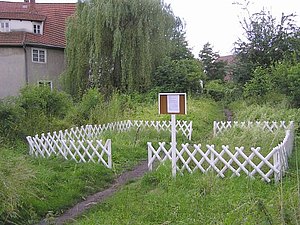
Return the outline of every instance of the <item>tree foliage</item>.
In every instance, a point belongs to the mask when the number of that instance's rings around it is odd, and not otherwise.
[[[299,59],[300,53],[300,32],[299,27],[297,27],[294,21],[295,14],[286,15],[282,14],[281,18],[278,23],[271,13],[265,10],[261,10],[259,13],[255,13],[251,15],[246,6],[245,10],[248,12],[249,18],[245,18],[240,22],[244,31],[244,39],[239,39],[235,44],[235,51],[239,62],[235,71],[235,79],[239,82],[244,83],[251,79],[254,71],[257,67],[268,68],[276,63],[285,59],[293,58],[292,56],[296,54]]]
[[[174,32],[178,23],[170,7],[159,0],[92,0],[79,3],[74,17],[70,19],[67,32],[67,46],[66,50],[68,67],[64,77],[65,88],[74,96],[80,96],[87,88],[94,87],[99,88],[102,93],[109,94],[115,89],[123,91],[135,91],[142,92],[147,90],[151,85],[151,76],[154,70],[163,58],[172,52],[172,40],[181,40],[180,36],[176,39],[174,36]]]
[[[171,46],[172,46],[170,55],[171,59],[175,60],[188,59],[193,59],[194,57],[192,53],[190,48],[188,47],[188,43],[186,40],[185,34],[186,34],[185,30],[185,26],[181,19],[178,17],[176,17],[175,22],[175,26],[173,29],[173,34],[171,38]]]
[[[298,107],[300,106],[300,62],[290,61],[291,60],[287,60],[277,63],[273,66],[271,71],[273,79],[274,85],[277,89],[278,92],[286,95],[291,100],[292,104]]]
[[[247,97],[260,97],[265,95],[270,91],[272,90],[273,86],[272,78],[268,69],[263,69],[262,67],[258,67],[254,70],[253,77],[253,78],[245,84],[244,89],[244,96]]]
[[[154,84],[159,91],[168,92],[194,92],[192,93],[200,92],[201,90],[200,80],[206,79],[201,63],[197,59],[193,59],[173,60],[169,58],[165,58],[161,66],[158,67],[154,75],[154,81],[153,79]]]
[[[27,86],[20,90],[20,96],[0,100],[0,145],[2,140],[13,141],[24,138],[29,135],[34,135],[43,132],[49,132],[54,126],[60,130],[64,124],[59,124],[68,113],[72,106],[72,101],[69,95],[63,92],[60,92],[56,90],[52,90],[48,87],[31,86]]]
[[[221,56],[218,53],[214,52],[212,47],[210,43],[206,43],[203,47],[199,54],[200,61],[203,63],[205,73],[206,73],[209,80],[214,80],[219,79],[223,80],[223,79],[226,74],[226,64],[224,61],[220,61],[216,60]]]
[[[244,96],[246,97],[263,98],[268,95],[276,93],[286,96],[291,104],[295,106],[300,106],[300,62],[288,60],[283,61],[279,62],[269,68],[257,67],[254,72],[252,79],[247,82],[244,87]]]

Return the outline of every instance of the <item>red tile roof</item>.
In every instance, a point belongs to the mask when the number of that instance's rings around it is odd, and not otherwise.
[[[0,45],[22,45],[26,37],[26,33],[24,32],[0,32]]]
[[[0,19],[18,19],[36,21],[44,21],[44,28],[43,35],[30,33],[26,32],[20,32],[0,33],[0,45],[15,45],[32,44],[50,46],[64,48],[66,44],[65,35],[66,21],[69,16],[73,15],[76,9],[76,3],[35,3],[13,2],[6,2],[0,1]]]
[[[35,13],[17,12],[0,12],[0,18],[3,19],[13,19],[22,20],[39,21],[44,21],[46,18],[46,16],[37,14]],[[0,4],[1,6],[1,1]]]

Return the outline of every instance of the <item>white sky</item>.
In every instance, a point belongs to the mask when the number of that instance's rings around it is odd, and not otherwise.
[[[185,21],[187,38],[189,45],[192,49],[195,56],[198,56],[199,51],[202,49],[204,44],[208,42],[213,46],[213,50],[217,52],[221,55],[225,55],[229,54],[233,48],[233,43],[240,37],[242,37],[242,29],[239,22],[243,17],[242,11],[240,6],[231,4],[235,1],[244,2],[244,0],[163,0],[167,3],[170,4],[176,16],[178,16]],[[282,12],[287,15],[293,13],[297,15],[297,25],[300,26],[300,0],[251,0],[250,8],[250,13],[254,13],[259,11],[264,8],[270,12],[279,19]],[[36,0],[37,3],[54,2],[77,2],[77,0]],[[22,0],[10,0],[16,2],[22,2]]]
[[[213,50],[219,52],[220,55],[229,55],[234,46],[233,43],[238,40],[239,37],[242,37],[243,31],[239,21],[244,18],[245,13],[240,6],[232,4],[235,0],[165,0],[165,2],[170,3],[175,14],[183,19],[186,23],[187,40],[195,55],[198,56],[199,51],[202,49],[204,44],[208,42],[213,46]],[[263,8],[271,12],[272,15],[280,20],[282,12],[286,15],[293,13],[297,15],[300,14],[300,0],[251,0],[249,7],[250,14],[251,13],[259,12]],[[296,18],[298,27],[300,25],[300,19],[298,15]],[[241,0],[237,1],[242,3],[245,1]]]

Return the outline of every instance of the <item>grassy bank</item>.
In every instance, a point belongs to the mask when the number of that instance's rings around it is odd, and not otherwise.
[[[95,92],[87,93],[83,100],[64,110],[63,116],[60,106],[57,106],[56,113],[47,106],[48,97],[42,100],[40,94],[47,96],[56,93],[48,93],[46,89],[46,94],[39,90],[33,90],[33,94],[28,94],[25,99],[21,99],[13,104],[0,105],[0,114],[2,115],[0,123],[0,149],[1,156],[0,161],[0,224],[34,224],[46,217],[50,221],[70,206],[83,199],[90,194],[101,190],[108,186],[116,176],[125,170],[130,169],[140,161],[147,158],[146,141],[170,140],[170,134],[166,132],[159,133],[147,130],[131,131],[127,133],[104,133],[103,139],[111,138],[113,151],[113,170],[108,170],[102,165],[90,163],[84,164],[78,164],[73,161],[65,161],[58,157],[49,159],[35,158],[29,156],[27,143],[23,140],[25,136],[62,129],[81,124],[98,124],[127,119],[152,120],[170,120],[169,116],[158,116],[158,106],[156,100],[144,99],[138,96],[122,96],[117,94],[113,96],[110,102],[106,102]],[[208,99],[188,99],[188,116],[177,117],[177,119],[193,120],[193,128],[197,127],[198,138],[211,135],[211,128],[213,120],[217,118],[223,119],[222,107]],[[60,105],[63,106],[63,101],[67,100],[65,95]],[[28,117],[23,116],[24,111]],[[33,100],[37,98],[40,102]],[[9,131],[10,135],[4,130]]]

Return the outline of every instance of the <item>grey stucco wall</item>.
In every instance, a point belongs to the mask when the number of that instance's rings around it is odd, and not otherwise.
[[[53,88],[60,89],[60,85],[59,78],[65,67],[64,50],[62,49],[38,48],[46,50],[46,63],[38,63],[32,62],[32,48],[36,48],[27,46],[26,49],[26,57],[25,52],[22,47],[0,47],[0,99],[9,96],[14,96],[18,95],[21,88],[27,84],[37,84],[41,80],[45,80],[52,81]],[[27,79],[26,76],[26,67],[25,63],[27,60]]]
[[[40,49],[46,50],[46,63],[40,63],[32,62],[32,48],[36,48],[34,47],[27,47],[26,50],[27,54],[28,68],[28,80],[29,84],[37,84],[38,81],[43,80],[48,80],[53,82],[53,88],[58,89],[60,89],[59,80],[59,78],[61,74],[64,70],[65,69],[64,50],[62,49],[37,48]]]
[[[1,47],[0,50],[0,99],[9,96],[14,96],[18,95],[20,88],[26,84],[25,71],[25,53],[23,47]]]

